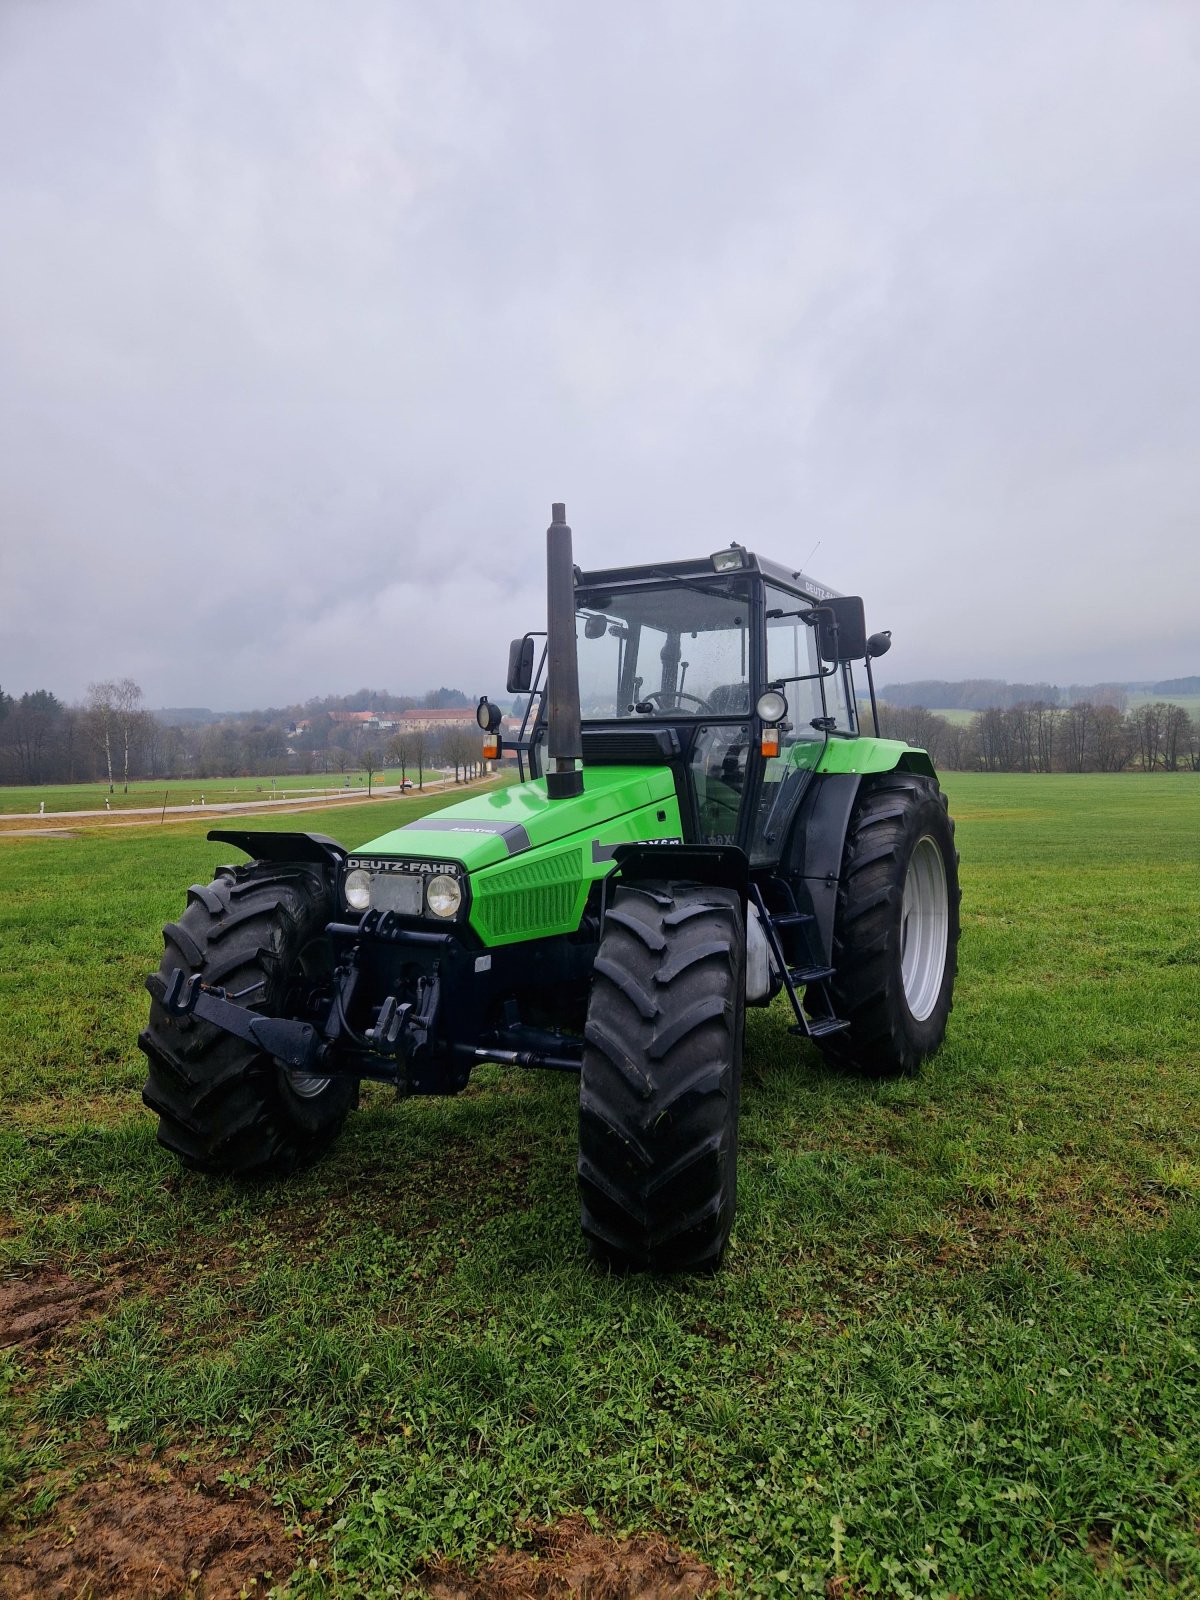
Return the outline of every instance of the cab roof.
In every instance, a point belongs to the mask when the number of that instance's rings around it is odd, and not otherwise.
[[[678,561],[666,561],[653,564],[581,571],[576,568],[576,588],[602,587],[611,589],[655,582],[667,578],[695,579],[718,576],[727,577],[737,576],[738,572],[754,574],[807,598],[822,600],[841,593],[801,571],[743,549],[743,567],[716,573],[711,556]]]

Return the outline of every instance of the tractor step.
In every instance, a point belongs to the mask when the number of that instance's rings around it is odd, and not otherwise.
[[[790,913],[769,913],[770,921],[775,927],[795,925],[810,923],[815,920],[813,914],[808,912],[792,912]]]
[[[823,981],[833,976],[836,968],[815,966],[813,967],[789,969],[789,976],[794,984],[809,984]]]
[[[850,1026],[849,1021],[834,1016],[808,1020],[805,1026],[795,1025],[788,1030],[791,1034],[803,1037],[816,1038],[847,1030]]]

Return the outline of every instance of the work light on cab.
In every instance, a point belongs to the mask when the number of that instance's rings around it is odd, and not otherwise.
[[[502,711],[485,696],[481,696],[476,711],[476,719],[479,727],[485,734],[494,732],[499,728],[502,718]]]
[[[714,553],[711,558],[712,564],[715,572],[721,573],[741,570],[745,564],[745,552],[741,546],[734,544],[728,549]]]

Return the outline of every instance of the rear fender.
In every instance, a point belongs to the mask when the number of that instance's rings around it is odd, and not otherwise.
[[[823,766],[806,791],[794,824],[790,846],[780,864],[793,885],[799,910],[811,912],[815,918],[813,958],[820,965],[832,965],[833,934],[837,892],[849,821],[864,777],[888,771],[905,771],[936,778],[934,766],[925,750],[903,746],[896,741],[861,740],[854,757],[857,771],[829,770]]]

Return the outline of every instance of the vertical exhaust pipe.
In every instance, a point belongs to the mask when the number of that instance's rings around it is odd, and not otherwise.
[[[554,799],[573,797],[583,793],[583,775],[577,764],[582,759],[580,702],[577,658],[574,571],[571,530],[565,519],[565,503],[552,504],[552,521],[547,531],[547,633],[548,745],[547,794]]]

